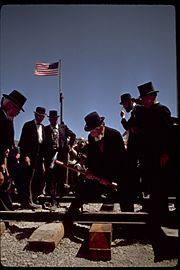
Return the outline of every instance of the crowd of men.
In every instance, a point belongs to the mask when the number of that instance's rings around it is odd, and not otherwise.
[[[153,219],[160,223],[167,217],[168,209],[168,196],[176,196],[177,172],[177,160],[176,155],[177,151],[178,119],[172,116],[168,107],[160,103],[157,98],[158,91],[154,87],[151,81],[138,86],[139,95],[137,99],[131,97],[131,93],[125,93],[120,96],[120,105],[124,106],[120,112],[120,121],[126,133],[126,144],[120,131],[105,125],[105,117],[100,115],[95,111],[88,114],[84,117],[85,125],[83,129],[89,133],[87,140],[77,140],[76,135],[66,124],[58,122],[59,116],[57,110],[49,110],[48,116],[45,108],[37,106],[34,112],[34,118],[23,125],[18,145],[14,144],[14,132],[13,121],[23,108],[27,98],[17,90],[13,90],[9,95],[4,94],[1,100],[0,117],[0,210],[14,210],[10,189],[13,181],[19,197],[19,202],[22,209],[36,209],[40,207],[37,203],[39,194],[51,195],[51,206],[57,206],[56,196],[64,196],[64,191],[67,184],[70,191],[75,193],[75,200],[71,203],[68,212],[79,212],[83,205],[93,197],[105,195],[107,199],[115,195],[122,211],[134,211],[134,203],[137,197],[145,197],[149,196],[150,200],[149,208],[143,209],[151,214]],[[55,163],[56,159],[77,168],[77,173]],[[43,126],[43,120],[47,116],[49,120],[49,125]],[[126,112],[131,116],[126,120]]]

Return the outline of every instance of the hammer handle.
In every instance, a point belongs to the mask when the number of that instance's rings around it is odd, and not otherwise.
[[[72,167],[72,166],[65,163],[61,161],[57,160],[54,162],[58,165],[60,165],[73,171],[78,172],[86,176],[87,176],[87,175],[86,171],[80,170],[76,169],[78,168]],[[115,188],[117,187],[117,183],[113,182],[112,183],[108,180],[103,178],[100,178],[96,176],[93,176],[93,180],[96,180],[102,184],[107,186],[111,186],[111,187]]]

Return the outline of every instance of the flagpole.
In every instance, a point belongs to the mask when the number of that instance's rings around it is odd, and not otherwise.
[[[59,90],[60,106],[60,124],[64,123],[63,122],[63,98],[64,100],[62,89],[62,64],[60,59],[59,61],[59,70],[58,68],[59,72]]]
[[[60,104],[60,123],[61,131],[63,134],[63,138],[64,136],[65,128],[63,120],[63,102],[64,96],[63,98],[62,83],[62,62],[63,61],[59,60],[59,88]],[[66,168],[65,171],[65,181],[64,185],[66,192],[69,190],[69,186],[68,181],[69,183],[68,174],[68,168]],[[68,152],[67,154],[67,164],[68,162]]]

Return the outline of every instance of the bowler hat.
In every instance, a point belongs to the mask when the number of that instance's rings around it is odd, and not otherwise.
[[[96,128],[96,127],[100,126],[105,118],[106,117],[100,117],[97,112],[91,112],[91,113],[86,116],[85,115],[84,121],[85,119],[86,124],[84,128],[85,131],[91,131],[91,130]]]
[[[13,90],[9,95],[5,94],[3,94],[4,97],[10,100],[19,108],[23,111],[25,110],[22,108],[27,99],[27,98],[18,91],[17,90]]]
[[[124,93],[126,94],[121,95],[121,100],[120,104],[123,104],[123,102],[127,101],[132,99],[131,95],[128,93]]]
[[[59,115],[58,115],[56,110],[50,110],[49,112],[49,116],[47,117],[51,118],[55,117],[59,117]]]
[[[39,115],[45,116],[46,112],[45,114],[46,110],[44,107],[36,107],[36,111],[34,113],[38,114]]]
[[[140,93],[140,98],[141,98],[148,95],[159,92],[158,90],[155,90],[152,84],[152,82],[147,82],[149,83],[146,83],[142,85],[140,85],[137,87]]]

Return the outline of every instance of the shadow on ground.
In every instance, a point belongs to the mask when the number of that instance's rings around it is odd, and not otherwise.
[[[179,237],[167,236],[161,228],[150,229],[148,226],[133,226],[129,226],[113,225],[112,242],[112,247],[121,246],[128,246],[132,245],[136,243],[144,245],[148,244],[152,245],[154,253],[154,262],[159,262],[165,260],[169,260],[179,258]],[[76,256],[82,258],[89,259],[88,238],[89,228],[81,226],[73,226],[73,235],[70,240],[82,244]]]

